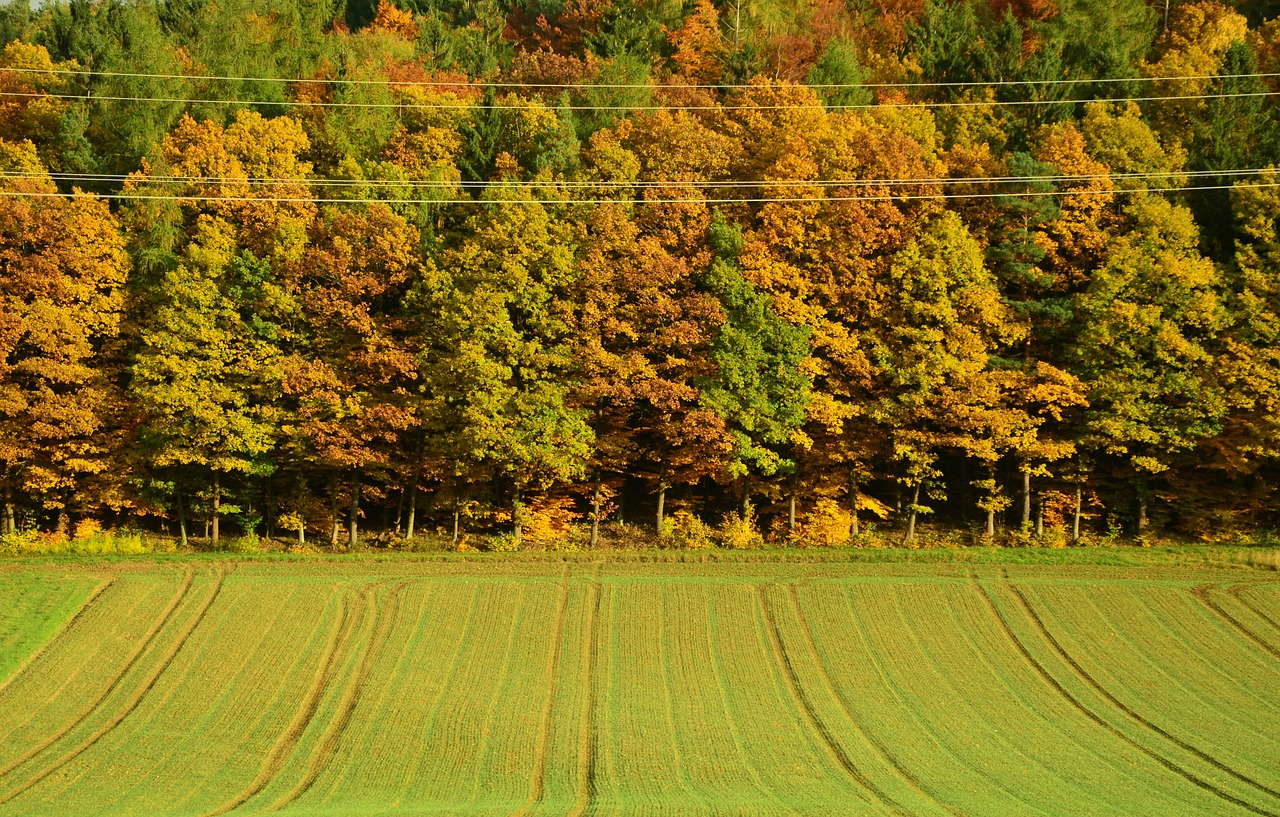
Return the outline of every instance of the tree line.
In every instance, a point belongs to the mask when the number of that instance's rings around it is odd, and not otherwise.
[[[0,532],[65,529],[77,518],[166,527],[179,537],[253,533],[356,543],[364,525],[412,537],[426,525],[457,539],[466,526],[523,533],[580,521],[595,544],[603,520],[624,519],[659,533],[726,513],[790,540],[835,526],[839,540],[888,524],[912,541],[922,520],[983,535],[1164,529],[1213,538],[1274,525],[1280,493],[1280,198],[1274,101],[1280,28],[1258,7],[1199,2],[1156,8],[1133,2],[724,3],[653,0],[464,0],[364,6],[249,2],[76,2],[0,9]]]

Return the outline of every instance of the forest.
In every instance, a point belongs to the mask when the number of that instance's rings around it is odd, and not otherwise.
[[[1277,4],[1103,0],[380,0],[58,0],[33,7],[20,0],[0,11],[0,536],[68,537],[103,527],[160,530],[177,539],[271,536],[324,546],[435,533],[458,545],[471,531],[501,549],[578,534],[591,547],[610,535],[680,543],[844,545],[875,530],[911,544],[949,533],[980,541],[1026,543],[1165,534],[1217,541],[1273,530],[1280,521],[1280,24]]]

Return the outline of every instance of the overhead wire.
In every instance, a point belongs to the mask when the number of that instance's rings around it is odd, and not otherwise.
[[[1094,180],[1222,178],[1262,173],[1265,168],[1218,171],[1174,171],[1043,176],[886,179],[760,180],[649,180],[629,182],[580,180],[493,182],[463,182],[447,179],[428,180],[398,179],[284,179],[53,173],[47,177],[62,183],[113,183],[133,178],[146,183],[246,183],[267,186],[426,188],[466,188],[665,189],[684,186],[711,189],[890,187],[928,185],[972,185],[1082,182]],[[1084,102],[1129,102],[1176,101],[1277,96],[1280,91],[1245,92],[1080,99],[1010,100],[817,105],[581,105],[553,106],[560,109],[602,111],[694,110],[699,111],[969,107],[1069,104]],[[206,98],[107,96],[0,91],[0,97],[54,98],[68,100],[264,106],[306,106],[340,108],[465,109],[476,107],[475,103],[348,102],[289,100],[273,101]],[[74,75],[254,82],[321,83],[386,86],[477,87],[466,82],[268,78],[109,72],[68,69],[18,69],[0,70]],[[1019,80],[984,82],[902,83],[850,83],[809,86],[831,88],[939,87],[968,87],[1108,83],[1113,82],[1280,77],[1280,72],[1183,77],[1104,78],[1091,80]],[[358,198],[315,199],[193,196],[160,196],[131,193],[103,194],[114,199],[168,199],[186,201],[258,201],[336,203],[378,203],[386,199]],[[752,85],[723,86],[512,83],[483,83],[488,86],[565,89],[618,88],[761,87]],[[903,200],[903,195],[883,197],[843,196],[834,197],[705,199],[706,203],[820,201]],[[916,195],[904,198],[973,198],[1015,195],[1081,195],[1099,191],[1066,190],[960,194]],[[1229,186],[1169,186],[1148,189],[1161,192],[1222,189]],[[423,199],[421,203],[444,204],[485,203],[471,199]],[[581,204],[615,202],[619,199],[577,199],[554,202]],[[668,203],[697,201],[683,198],[663,200],[634,200],[638,203]],[[25,178],[25,174],[0,174],[0,179]],[[44,174],[30,174],[29,178],[44,178]],[[401,204],[413,201],[391,199]]]
[[[66,183],[120,183],[134,181],[140,184],[246,184],[258,186],[365,187],[410,188],[436,187],[451,189],[459,186],[489,188],[533,188],[642,189],[684,187],[720,189],[774,187],[881,187],[935,185],[981,185],[994,184],[1073,183],[1103,180],[1124,181],[1152,179],[1210,178],[1257,175],[1274,169],[1263,167],[1219,170],[1183,170],[1080,174],[855,179],[663,180],[610,181],[606,180],[527,180],[466,182],[449,179],[378,179],[306,177],[285,178],[259,177],[72,173],[68,172],[0,172],[0,180],[43,179]]]
[[[1150,102],[1267,97],[1280,96],[1280,91],[1251,91],[1214,93],[1070,99],[909,102],[892,101],[880,103],[765,105],[547,105],[548,110],[628,112],[681,111],[720,112],[774,110],[834,110],[976,108],[1006,106],[1039,106],[1087,103]],[[374,102],[284,100],[274,101],[214,98],[199,98],[73,94],[0,91],[0,97],[52,99],[87,102],[137,102],[194,105],[239,105],[251,107],[301,107],[351,109],[438,110],[469,110],[482,107],[491,111],[523,111],[522,106],[484,105],[472,102],[447,103]]]
[[[359,86],[422,87],[452,87],[532,88],[573,90],[586,89],[676,89],[727,90],[767,87],[749,83],[701,84],[673,83],[552,83],[475,80],[367,80],[344,78],[251,77],[204,74],[178,74],[108,71],[82,69],[13,67],[0,70],[51,75],[247,83],[252,82],[294,84],[338,84]],[[1280,73],[1271,72],[1214,75],[1082,78],[1078,79],[987,80],[924,82],[838,83],[804,83],[804,87],[828,89],[875,89],[951,87],[956,88],[1028,86],[1080,85],[1137,82],[1191,81],[1219,79],[1280,78]]]
[[[620,204],[643,205],[691,204],[739,204],[804,203],[822,204],[857,202],[896,202],[930,200],[956,200],[1002,198],[1027,198],[1107,195],[1136,191],[1084,189],[1069,190],[918,194],[909,193],[863,196],[710,198],[703,197],[649,199],[615,199],[603,198],[581,199],[474,199],[470,198],[434,199],[339,198],[178,195],[123,193],[93,194],[97,198],[121,201],[170,201],[180,203],[337,204],[432,205],[543,205],[552,206]],[[1139,191],[1151,193],[1280,188],[1280,181],[1272,182],[1239,182],[1231,185],[1179,186],[1147,187]],[[65,198],[63,193],[40,191],[17,191],[0,189],[0,197],[15,198]]]

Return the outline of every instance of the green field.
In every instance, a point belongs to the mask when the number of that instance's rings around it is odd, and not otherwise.
[[[1280,574],[1239,568],[820,563],[718,564],[521,561],[191,561],[84,564],[31,562],[0,565],[0,815],[443,814],[544,815],[1280,815]]]

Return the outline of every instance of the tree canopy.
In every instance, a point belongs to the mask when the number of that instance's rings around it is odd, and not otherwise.
[[[362,3],[175,0],[60,0],[0,7],[0,534],[24,527],[65,531],[73,514],[183,531],[193,522],[267,536],[281,528],[357,542],[361,525],[381,533],[465,524],[537,538],[582,518],[654,529],[734,517],[779,540],[804,541],[823,519],[857,536],[860,510],[914,540],[919,525],[974,533],[1161,529],[1216,538],[1280,521],[1280,250],[1276,123],[1280,28],[1258,4],[957,0],[851,3],[445,0]]]

